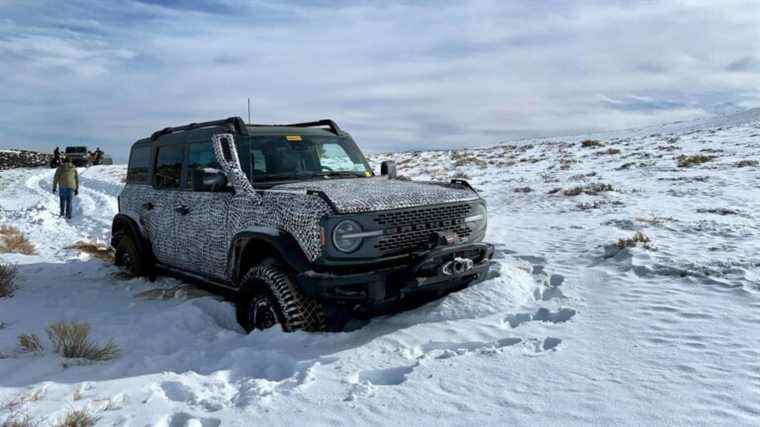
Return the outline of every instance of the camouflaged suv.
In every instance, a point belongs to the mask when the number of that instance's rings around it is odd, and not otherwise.
[[[116,264],[139,276],[155,277],[160,272],[216,286],[235,298],[239,323],[247,330],[268,328],[278,324],[285,330],[325,330],[340,316],[366,316],[390,310],[417,296],[436,297],[485,279],[490,266],[494,247],[481,242],[486,232],[486,202],[464,181],[420,182],[398,179],[393,162],[384,162],[377,177],[350,135],[330,120],[286,125],[253,125],[236,118],[163,129],[134,143],[131,149],[126,185],[119,197],[119,211],[113,221],[111,242],[116,252]]]

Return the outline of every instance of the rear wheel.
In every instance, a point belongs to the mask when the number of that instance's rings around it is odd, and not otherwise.
[[[114,261],[116,265],[121,267],[128,272],[131,276],[141,277],[150,275],[150,264],[147,257],[140,251],[134,238],[129,234],[123,234],[118,239],[115,251]]]
[[[297,330],[314,331],[321,331],[325,329],[325,310],[319,302],[302,294],[286,268],[270,261],[257,265],[250,269],[241,281],[241,289],[236,307],[238,321],[245,330],[249,332],[255,329],[267,329],[279,324],[283,331],[290,332]]]

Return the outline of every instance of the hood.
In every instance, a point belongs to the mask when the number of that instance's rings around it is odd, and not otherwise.
[[[464,201],[471,201],[479,199],[478,194],[471,189],[459,186],[450,186],[445,183],[417,182],[413,181],[391,180],[386,177],[374,177],[372,178],[342,179],[334,179],[283,184],[272,187],[272,190],[303,191],[320,191],[331,201],[338,213],[352,213],[376,211],[405,208]]]

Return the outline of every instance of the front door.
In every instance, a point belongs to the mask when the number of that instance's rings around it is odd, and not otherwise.
[[[182,174],[185,151],[185,145],[180,143],[158,146],[154,170],[152,196],[147,199],[142,206],[143,210],[141,215],[151,243],[154,254],[159,262],[168,266],[177,267],[177,257],[182,252],[175,238],[176,229],[174,208],[175,200],[181,196],[182,190]]]
[[[228,239],[226,235],[229,205],[234,193],[232,187],[227,184],[215,185],[208,182],[208,178],[223,172],[214,155],[213,144],[209,139],[188,143],[187,165],[183,191],[174,200],[175,239],[182,251],[176,256],[180,268],[194,273],[212,278],[225,279]]]

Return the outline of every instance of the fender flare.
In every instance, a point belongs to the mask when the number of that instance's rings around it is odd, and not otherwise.
[[[291,268],[299,273],[310,269],[311,263],[294,237],[286,231],[279,229],[267,227],[251,227],[239,232],[233,237],[231,241],[227,259],[229,276],[233,283],[238,283],[240,279],[246,272],[240,270],[244,260],[243,255],[249,244],[254,243],[260,243],[274,249],[283,261]]]
[[[125,214],[120,213],[115,215],[112,224],[111,246],[115,248],[118,243],[117,236],[117,232],[119,228],[126,228],[130,234],[134,237],[138,246],[142,253],[147,254],[150,260],[155,260],[151,245],[142,232],[142,228],[138,224],[133,218]]]

